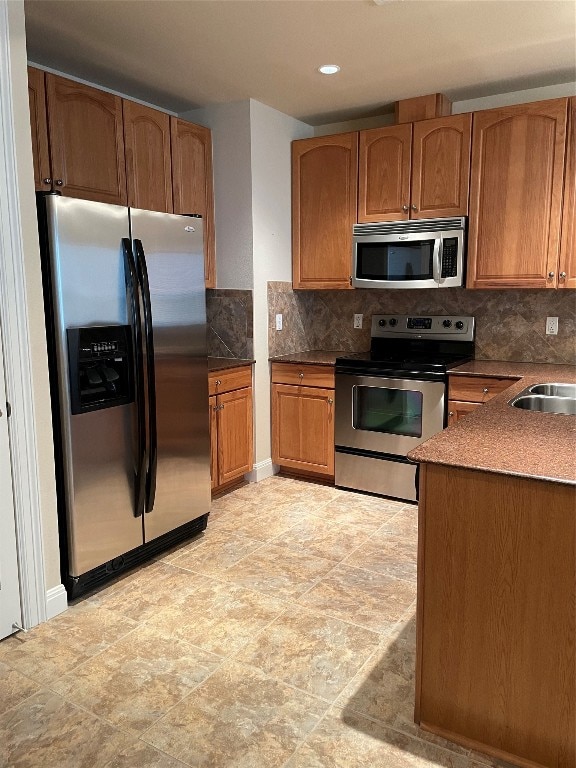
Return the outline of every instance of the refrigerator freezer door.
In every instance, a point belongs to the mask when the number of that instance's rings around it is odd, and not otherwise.
[[[48,234],[48,263],[52,293],[53,328],[57,367],[61,443],[62,478],[65,489],[69,563],[69,573],[78,576],[142,544],[142,518],[134,517],[134,469],[133,446],[135,431],[133,403],[71,416],[70,378],[78,373],[70,370],[66,329],[75,327],[127,325],[126,293],[121,239],[129,232],[128,211],[122,207],[58,196],[46,196]]]
[[[149,541],[208,512],[210,505],[210,453],[208,411],[208,384],[202,219],[131,209],[131,239],[142,241],[148,276],[153,333],[157,445],[156,474],[152,509],[145,516],[145,541]]]

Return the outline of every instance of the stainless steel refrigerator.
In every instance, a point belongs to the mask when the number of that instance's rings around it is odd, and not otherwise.
[[[210,504],[210,462],[203,240],[202,218],[159,213],[70,198],[54,194],[38,194],[38,206],[50,370],[63,577],[70,598],[76,596],[205,528]]]

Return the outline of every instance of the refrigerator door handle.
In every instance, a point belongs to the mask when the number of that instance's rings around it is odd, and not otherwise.
[[[154,349],[152,314],[149,285],[145,253],[141,239],[134,239],[137,265],[137,270],[143,306],[144,334],[144,341],[146,352],[147,389],[148,423],[149,444],[148,449],[148,466],[146,480],[146,505],[145,510],[148,514],[153,510],[156,490],[157,460],[157,436]]]
[[[137,414],[137,448],[138,454],[136,458],[137,465],[135,471],[135,502],[134,517],[142,517],[145,508],[146,496],[146,467],[147,463],[146,450],[146,437],[144,391],[144,372],[142,346],[142,330],[140,306],[138,295],[138,276],[130,239],[122,237],[122,244],[124,259],[126,288],[129,306],[131,324],[134,336],[134,368]]]

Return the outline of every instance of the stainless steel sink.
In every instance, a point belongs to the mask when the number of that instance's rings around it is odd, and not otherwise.
[[[576,398],[545,395],[531,392],[527,394],[522,393],[518,396],[510,401],[511,405],[517,408],[526,410],[560,414],[576,415]]]
[[[531,386],[528,391],[532,394],[559,397],[563,397],[576,398],[576,384],[558,383],[547,383],[543,384],[539,384]]]

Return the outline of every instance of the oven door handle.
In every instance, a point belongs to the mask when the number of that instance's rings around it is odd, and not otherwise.
[[[437,285],[440,286],[441,274],[441,262],[443,247],[443,239],[441,231],[435,240],[434,246],[433,257],[433,278]]]

